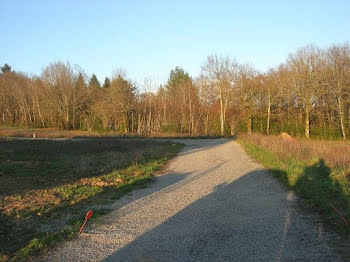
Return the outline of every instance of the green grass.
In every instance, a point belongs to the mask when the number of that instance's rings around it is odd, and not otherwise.
[[[56,232],[42,232],[33,237],[26,246],[17,251],[14,255],[10,260],[13,261],[21,259],[25,259],[43,252],[48,251],[52,247],[64,240],[68,240],[73,238],[77,236],[79,230],[85,218],[84,214],[74,217],[67,221],[67,226],[63,227],[63,228]],[[89,223],[96,221],[97,219],[106,214],[111,210],[107,209],[98,209],[93,211],[93,215],[89,221]]]
[[[28,259],[33,256],[45,251],[64,239],[69,239],[76,236],[80,226],[84,220],[85,212],[92,207],[94,211],[93,220],[107,212],[106,207],[124,195],[137,188],[145,187],[153,178],[153,174],[161,169],[183,146],[165,141],[153,141],[145,140],[131,141],[105,138],[99,139],[94,138],[87,141],[14,141],[0,140],[0,261]]]
[[[343,221],[333,210],[332,205],[339,209],[350,222],[350,184],[346,174],[348,170],[341,168],[329,168],[323,159],[315,158],[302,161],[291,157],[284,157],[253,144],[242,138],[239,141],[245,149],[248,154],[263,164],[276,177],[285,185],[296,192],[314,210],[320,213],[326,222],[333,226],[340,233],[348,237],[350,236],[350,231],[349,227],[345,226]]]
[[[15,137],[21,137],[32,138],[35,133],[37,139],[38,138],[103,138],[133,139],[135,138],[144,139],[144,138],[151,139],[149,138],[160,139],[176,138],[187,139],[209,139],[220,138],[219,126],[214,134],[210,135],[182,133],[170,130],[164,130],[158,133],[146,134],[128,133],[126,134],[120,131],[114,130],[97,130],[93,131],[79,130],[61,130],[53,128],[36,128],[16,127],[12,127],[0,126],[0,137],[4,137],[8,138]],[[225,134],[230,134],[229,129],[227,126]]]
[[[38,233],[30,240],[28,244],[14,253],[10,260],[13,261],[20,259],[25,259],[47,251],[52,247],[64,240],[68,240],[78,236],[79,230],[84,220],[87,209],[79,211],[80,214],[75,216],[67,221],[65,226],[57,231],[53,232],[42,232]],[[149,165],[136,166],[134,169],[142,172],[142,176],[135,178],[130,178],[126,183],[119,185],[115,191],[104,192],[103,197],[107,197],[111,200],[115,201],[135,189],[136,189],[145,187],[153,178],[153,173],[161,168],[166,161],[166,158],[161,161],[158,161]],[[89,224],[96,222],[102,216],[109,213],[112,209],[93,209],[93,215],[89,221]],[[74,192],[69,190],[69,195],[82,194],[91,196],[96,194],[91,194],[91,190],[84,188]],[[100,202],[96,200],[94,204],[98,204]],[[148,170],[144,173],[142,170]],[[100,193],[102,189],[100,188],[99,192]]]

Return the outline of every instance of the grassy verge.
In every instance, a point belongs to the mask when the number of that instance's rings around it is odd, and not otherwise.
[[[166,139],[173,138],[190,139],[194,138],[201,139],[208,139],[221,138],[221,136],[211,135],[194,134],[182,133],[163,133],[141,134],[133,133],[127,134],[111,130],[107,131],[96,131],[74,130],[62,130],[51,128],[28,128],[8,127],[0,126],[0,137],[12,137],[33,138],[34,133],[36,138],[62,138],[60,139],[69,138],[123,138],[127,139],[132,138],[145,138]]]
[[[332,152],[331,148],[326,148],[320,154],[321,141],[306,142],[293,140],[284,140],[278,136],[268,138],[263,136],[251,137],[243,135],[237,139],[243,146],[248,154],[263,164],[276,177],[285,185],[292,189],[314,209],[319,212],[324,219],[341,233],[348,237],[350,236],[350,227],[345,225],[343,220],[334,210],[332,206],[336,207],[350,223],[350,188],[349,173],[350,169],[346,162],[340,161],[333,156],[325,154],[326,151]],[[296,143],[301,146],[291,145],[286,144]],[[329,147],[338,145],[328,144]],[[312,147],[306,143],[313,143]],[[295,151],[302,152],[300,155]],[[331,162],[332,158],[335,162]],[[348,152],[344,151],[345,155]],[[277,145],[270,145],[274,143]]]
[[[183,146],[164,141],[162,142],[145,140],[131,141],[112,139],[90,139],[86,141],[36,141],[0,140],[0,261],[13,260],[24,260],[46,250],[62,240],[76,236],[87,210],[92,208],[94,212],[93,219],[108,212],[108,206],[120,197],[134,189],[146,186],[152,179],[153,174],[162,168],[171,157],[175,156]]]

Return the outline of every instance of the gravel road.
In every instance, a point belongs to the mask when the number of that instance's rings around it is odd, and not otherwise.
[[[75,240],[65,242],[45,256],[42,261],[217,261],[344,261],[330,244],[338,236],[325,230],[319,217],[302,209],[293,193],[287,190],[260,165],[250,159],[238,143],[228,139],[207,139],[199,140],[173,140],[187,145],[183,150],[170,164],[166,172],[158,177],[148,188],[138,190],[116,202],[113,207],[114,211],[105,217],[102,224],[87,227],[85,233]]]

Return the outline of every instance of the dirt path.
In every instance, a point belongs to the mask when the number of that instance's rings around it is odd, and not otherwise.
[[[168,172],[158,177],[156,182],[146,189],[138,190],[116,202],[114,211],[105,218],[102,225],[87,228],[80,238],[65,243],[45,256],[44,261],[206,261],[343,261],[328,243],[337,236],[326,231],[317,215],[301,211],[293,193],[288,191],[258,164],[249,158],[240,146],[235,142],[227,139],[205,140],[176,140],[187,144],[182,153],[169,165]]]

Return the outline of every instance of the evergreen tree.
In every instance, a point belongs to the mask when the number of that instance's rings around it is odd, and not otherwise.
[[[9,66],[6,62],[2,68],[1,66],[1,70],[3,73],[10,72],[11,72],[11,66]]]
[[[166,86],[168,90],[170,90],[177,87],[180,84],[190,80],[190,77],[187,72],[186,72],[181,68],[177,66],[176,68],[171,70],[169,78]]]
[[[107,77],[106,76],[103,87],[106,88],[110,87],[111,86],[110,79]]]
[[[89,82],[89,87],[101,88],[99,87],[101,87],[99,82],[95,74],[92,74],[92,76]]]

